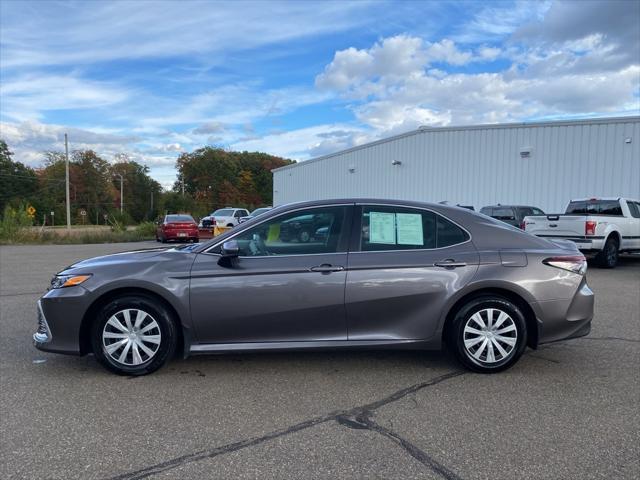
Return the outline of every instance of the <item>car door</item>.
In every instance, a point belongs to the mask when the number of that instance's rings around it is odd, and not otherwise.
[[[354,211],[354,231],[348,268],[345,298],[349,340],[387,340],[428,339],[435,333],[443,307],[451,295],[468,283],[478,268],[479,256],[466,231],[449,220],[430,210],[381,205],[362,205]]]
[[[628,230],[625,235],[625,243],[628,248],[635,250],[640,250],[640,202],[629,200],[627,200],[627,205],[629,210],[630,216],[628,219]]]
[[[221,246],[216,246],[204,253],[198,255],[192,268],[190,290],[191,313],[198,343],[323,341],[346,340],[346,318],[344,306],[344,291],[346,275],[348,238],[353,205],[331,205],[299,209],[270,218],[227,239],[237,241],[240,254],[230,265],[219,261],[221,257]],[[309,215],[331,218],[328,234],[302,243],[294,239],[285,241],[280,238],[281,225]]]

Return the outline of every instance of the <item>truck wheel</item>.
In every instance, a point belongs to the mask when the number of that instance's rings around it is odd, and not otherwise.
[[[600,267],[605,268],[615,268],[617,264],[618,260],[618,248],[619,248],[617,240],[615,238],[609,237],[607,240],[603,249],[596,257],[597,263]]]

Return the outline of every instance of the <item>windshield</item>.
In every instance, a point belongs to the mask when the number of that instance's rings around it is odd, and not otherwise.
[[[233,210],[231,209],[220,209],[215,211],[210,215],[213,216],[232,216],[233,214]]]
[[[167,215],[166,220],[166,222],[171,222],[169,223],[178,222],[190,222],[188,223],[194,222],[194,219],[189,215]]]
[[[255,217],[264,213],[265,213],[271,209],[269,208],[259,208],[255,210],[250,214],[251,217]]]

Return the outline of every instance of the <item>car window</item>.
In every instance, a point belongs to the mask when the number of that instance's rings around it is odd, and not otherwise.
[[[231,216],[233,212],[233,210],[231,209],[221,209],[214,211],[212,214],[212,216],[220,216],[224,217]]]
[[[189,215],[167,215],[166,218],[166,222],[194,222],[194,219]]]
[[[433,212],[403,207],[365,206],[362,210],[360,250],[365,251],[384,251],[440,248],[464,242],[469,238],[466,232],[445,218]]]
[[[533,209],[529,207],[522,207],[520,208],[519,209],[519,214],[520,218],[523,218],[527,216],[533,215]]]
[[[323,207],[287,213],[268,220],[234,237],[238,243],[241,256],[301,255],[309,254],[332,253],[344,251],[341,240],[346,231],[345,223],[346,213],[346,207]]]
[[[629,208],[632,217],[636,218],[640,218],[640,203],[636,202],[632,202],[628,201],[627,204]]]
[[[490,207],[483,207],[482,209],[481,207],[480,213],[484,214],[485,215],[491,216],[492,214],[492,208]]]
[[[440,215],[436,215],[437,229],[437,234],[436,243],[438,248],[441,248],[450,246],[465,242],[470,238],[466,231]]]
[[[533,215],[545,215],[545,213],[540,209],[534,207],[532,208],[533,212]]]
[[[239,210],[238,210],[234,213],[234,217],[239,218],[243,216],[244,216],[244,215],[243,211]]]
[[[622,210],[619,201],[615,200],[588,200],[586,201],[572,201],[568,206],[565,213],[567,214],[580,215],[603,215],[622,216]]]
[[[514,220],[515,216],[514,212],[512,208],[507,208],[495,207],[491,216],[494,218],[501,220]]]

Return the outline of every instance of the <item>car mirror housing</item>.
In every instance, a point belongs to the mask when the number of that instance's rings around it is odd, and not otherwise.
[[[229,240],[231,241],[224,242],[221,249],[221,256],[218,261],[219,265],[226,268],[233,268],[234,265],[239,255],[239,247],[237,241],[233,240]]]
[[[224,242],[222,248],[222,255],[225,257],[237,257],[239,254],[239,246],[236,240],[229,240],[231,241]]]

